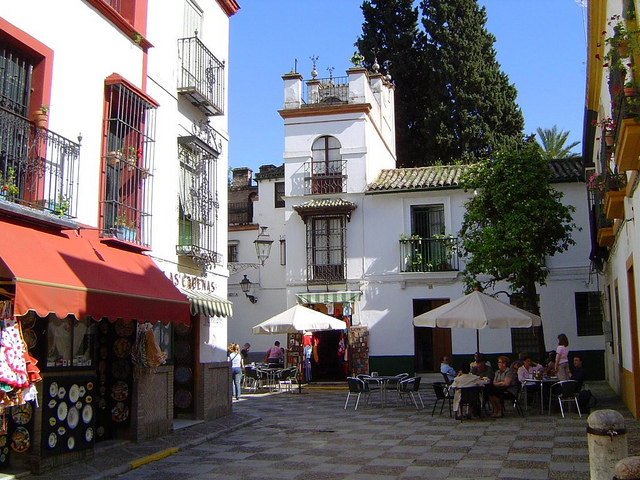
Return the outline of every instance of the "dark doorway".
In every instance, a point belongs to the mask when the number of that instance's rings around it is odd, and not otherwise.
[[[433,372],[439,370],[440,362],[440,358],[444,355],[452,355],[451,330],[449,329],[418,327],[414,327],[414,350],[415,368],[416,372]],[[449,303],[450,299],[413,299],[413,317],[434,309],[444,304]]]
[[[318,362],[312,361],[312,377],[313,381],[337,381],[344,380],[346,377],[344,370],[344,365],[343,356],[338,357],[338,346],[340,337],[343,332],[339,330],[334,330],[330,331],[314,332],[314,341],[317,341],[317,346]]]

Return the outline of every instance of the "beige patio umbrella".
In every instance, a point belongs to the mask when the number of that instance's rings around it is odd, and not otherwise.
[[[298,304],[276,315],[253,327],[251,331],[255,334],[281,334],[302,332],[307,331],[342,330],[347,328],[346,322]]]
[[[507,328],[527,328],[541,325],[541,318],[537,315],[514,306],[504,303],[497,299],[478,291],[472,293],[413,318],[413,324],[418,327],[463,328],[477,329],[477,351],[479,351],[479,329],[488,328],[494,329]]]

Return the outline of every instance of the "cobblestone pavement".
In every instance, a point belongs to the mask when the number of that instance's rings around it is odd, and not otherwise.
[[[427,408],[418,410],[411,406],[396,407],[394,393],[389,400],[392,406],[383,409],[374,405],[378,397],[372,393],[371,405],[353,409],[353,398],[348,409],[343,409],[347,391],[343,388],[305,388],[303,393],[247,394],[234,404],[234,415],[180,430],[160,439],[140,444],[122,444],[109,447],[98,446],[94,460],[74,464],[40,476],[24,474],[17,477],[31,480],[101,478],[170,480],[179,479],[266,479],[381,480],[418,478],[443,479],[589,479],[589,467],[586,429],[587,415],[580,418],[574,410],[564,419],[557,413],[541,414],[539,407],[528,410],[523,419],[511,408],[507,408],[504,419],[487,418],[459,421],[450,418],[447,412],[431,414],[435,398],[428,382],[437,379],[426,376],[422,394]],[[591,382],[589,386],[598,399],[597,408],[614,408],[625,416],[630,456],[640,454],[640,422],[634,419],[605,382]]]

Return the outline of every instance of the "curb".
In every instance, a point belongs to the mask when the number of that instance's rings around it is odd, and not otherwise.
[[[243,421],[233,426],[225,428],[219,430],[183,443],[175,447],[171,447],[140,458],[89,477],[85,477],[85,480],[100,480],[112,478],[121,475],[139,467],[167,457],[181,451],[187,450],[218,437],[261,421],[262,417],[255,417],[255,418]]]

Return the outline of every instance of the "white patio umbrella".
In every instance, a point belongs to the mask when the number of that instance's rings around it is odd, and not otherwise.
[[[477,347],[479,352],[479,330],[487,327],[492,329],[507,328],[525,328],[541,325],[541,320],[539,316],[514,306],[510,305],[478,291],[475,291],[467,295],[437,308],[414,317],[413,324],[418,327],[468,328],[477,330]]]
[[[252,328],[253,334],[279,334],[294,333],[306,331],[342,330],[347,328],[346,323],[333,317],[297,304],[283,312],[272,317],[257,325]]]

